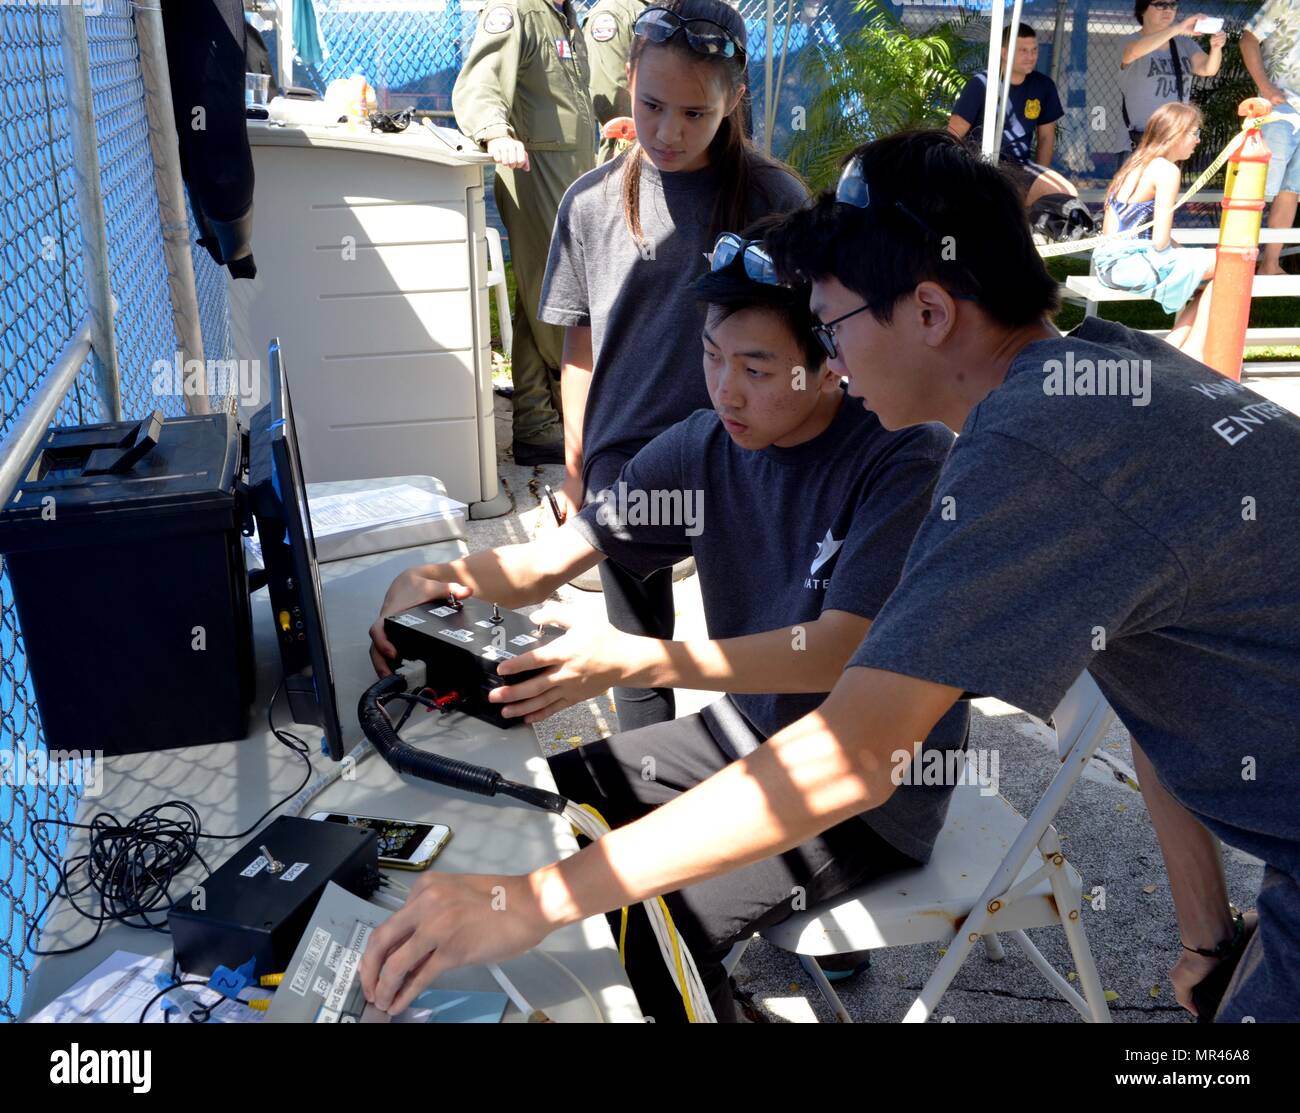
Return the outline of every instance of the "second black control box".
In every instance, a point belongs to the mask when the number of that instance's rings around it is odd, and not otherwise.
[[[502,718],[502,704],[488,702],[488,692],[507,683],[515,684],[537,674],[538,669],[502,678],[497,673],[497,664],[552,642],[564,633],[553,626],[539,631],[528,617],[507,609],[494,610],[492,604],[471,597],[459,602],[444,600],[425,603],[385,619],[385,632],[402,659],[423,661],[427,667],[427,685],[440,696],[458,693],[454,708],[503,728],[519,724],[520,718]]]

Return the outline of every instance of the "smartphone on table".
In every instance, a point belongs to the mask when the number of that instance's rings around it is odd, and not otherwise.
[[[431,864],[450,839],[451,831],[447,825],[417,821],[377,817],[327,811],[317,811],[310,816],[311,820],[337,823],[365,828],[376,833],[379,843],[379,865],[384,868],[411,870],[424,870]]]

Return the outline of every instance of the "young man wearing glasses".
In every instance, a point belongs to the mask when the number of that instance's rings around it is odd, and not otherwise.
[[[447,565],[413,569],[395,582],[381,610],[384,615],[447,593],[453,581],[483,598],[513,606],[540,601],[557,585],[608,556],[642,577],[694,554],[710,641],[667,641],[628,635],[602,623],[575,627],[545,650],[522,654],[499,667],[505,677],[543,665],[544,675],[497,690],[506,714],[533,722],[618,685],[700,688],[729,693],[701,712],[616,735],[549,760],[561,795],[595,808],[613,828],[633,822],[759,748],[765,739],[818,706],[892,589],[953,438],[934,424],[891,433],[845,393],[837,375],[826,369],[823,345],[834,343],[830,330],[814,336],[807,289],[777,286],[771,261],[755,241],[728,232],[719,238],[696,292],[707,308],[702,371],[714,409],[699,411],[652,440],[626,465],[614,487],[563,528],[528,544],[479,553]],[[815,837],[731,874],[665,894],[674,922],[694,959],[719,1020],[735,1019],[735,1004],[722,961],[736,941],[866,880],[928,859],[953,786],[927,780],[901,787],[888,805],[864,817],[852,816]],[[681,998],[668,975],[643,909],[635,906],[626,932],[625,963],[644,1012],[662,1023],[684,1019]],[[960,703],[927,732],[926,750],[943,752],[943,768],[960,768],[968,723],[968,706]],[[390,648],[378,622],[372,630],[376,668],[385,672]],[[861,967],[860,955],[826,963],[832,977]],[[532,616],[540,623],[558,617],[543,609]],[[910,741],[900,762],[911,765]]]
[[[1221,31],[1209,35],[1209,53],[1190,40],[1197,33],[1196,26],[1205,16],[1197,14],[1175,23],[1179,3],[1174,0],[1136,0],[1133,15],[1143,30],[1125,40],[1121,63],[1122,112],[1132,146],[1136,147],[1152,113],[1163,104],[1173,102],[1188,103],[1192,89],[1192,76],[1211,77],[1218,73],[1227,36]]]
[[[787,219],[767,240],[779,272],[812,280],[814,312],[836,326],[837,356],[830,362],[890,429],[938,419],[961,434],[936,491],[936,507],[951,499],[951,519],[932,511],[917,537],[901,581],[819,715],[774,739],[810,755],[835,741],[871,796],[871,760],[898,730],[886,714],[863,724],[867,708],[921,702],[938,714],[964,689],[994,695],[1040,716],[1048,714],[1080,670],[1088,669],[1133,737],[1135,764],[1166,863],[1184,949],[1170,976],[1180,1003],[1225,1021],[1300,1019],[1300,809],[1300,589],[1294,571],[1300,531],[1294,496],[1300,481],[1300,419],[1140,332],[1090,317],[1067,338],[1049,325],[1056,295],[1012,198],[987,167],[939,133],[917,132],[867,145],[847,167],[839,194]],[[1215,835],[1266,862],[1257,929],[1250,940],[1230,912]],[[900,195],[933,232],[926,238],[898,211]],[[956,253],[938,249],[953,234]]]

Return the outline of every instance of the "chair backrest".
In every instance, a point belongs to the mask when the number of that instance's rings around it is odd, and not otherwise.
[[[1057,733],[1058,759],[1064,762],[1075,747],[1090,741],[1089,756],[1106,732],[1114,715],[1097,685],[1088,672],[1084,671],[1074,682],[1052,714],[1051,719]]]
[[[1058,756],[1062,765],[1028,817],[1024,827],[996,873],[987,890],[995,894],[1009,887],[1036,846],[1109,729],[1114,713],[1090,675],[1085,670],[1074,682],[1051,716],[1058,735]]]

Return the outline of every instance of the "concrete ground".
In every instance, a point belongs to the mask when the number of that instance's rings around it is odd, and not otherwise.
[[[1140,793],[1117,778],[1111,765],[1095,760],[1057,814],[1056,825],[1066,855],[1084,878],[1084,924],[1115,1021],[1189,1023],[1192,1019],[1175,1003],[1166,973],[1179,954],[1178,935],[1162,859]],[[1077,1018],[1010,939],[1005,939],[1006,960],[992,964],[977,947],[938,1006],[935,1020],[1024,1022],[1067,1021]],[[1037,721],[998,700],[976,701],[970,747],[1000,752],[1000,792],[1024,815],[1032,809],[1057,769],[1053,733]],[[515,509],[504,517],[466,524],[471,549],[520,541],[554,525],[540,488],[543,483],[560,486],[561,467],[520,468],[510,456],[510,403],[497,396],[497,431],[502,489],[511,493]],[[835,1017],[795,958],[758,938],[751,944],[735,974],[738,984],[773,1022],[831,1021]],[[852,1017],[860,1022],[900,1020],[940,957],[938,945],[876,950],[870,971],[837,989]],[[609,692],[535,725],[544,753],[590,742],[617,730],[617,718]],[[1224,861],[1230,897],[1241,909],[1252,907],[1263,870],[1258,860],[1225,846]],[[706,637],[698,583],[694,574],[676,582],[677,638]],[[1253,389],[1300,414],[1300,372],[1297,376],[1247,380]],[[555,596],[578,614],[604,620],[603,595],[566,585]],[[1069,953],[1059,928],[1030,933],[1040,950],[1061,972],[1072,972]],[[1126,732],[1115,726],[1102,746],[1104,753],[1131,768],[1132,758]],[[717,693],[678,691],[678,714],[689,714],[717,697]],[[1098,887],[1104,891],[1104,907],[1088,900]]]

